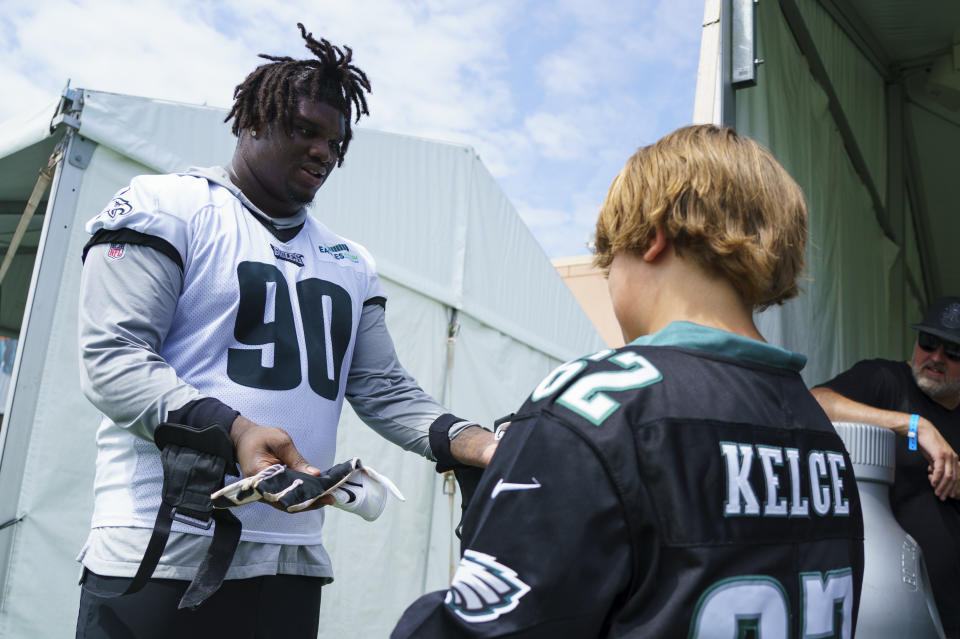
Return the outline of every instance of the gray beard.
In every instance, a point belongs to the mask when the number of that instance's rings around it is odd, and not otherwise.
[[[938,382],[925,378],[920,377],[918,368],[912,366],[913,377],[918,387],[929,397],[935,401],[939,399],[953,399],[960,395],[960,378],[950,382],[946,381]]]

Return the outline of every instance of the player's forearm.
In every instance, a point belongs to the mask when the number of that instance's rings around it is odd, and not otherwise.
[[[898,435],[906,436],[908,432],[910,415],[906,413],[873,407],[850,399],[827,388],[821,387],[810,390],[824,411],[832,421],[843,421],[869,423],[888,428]]]
[[[453,457],[462,464],[484,468],[488,465],[497,447],[493,433],[479,426],[470,426],[462,431],[450,441],[450,451]]]
[[[346,397],[359,417],[382,436],[406,450],[412,451],[431,459],[435,459],[428,436],[431,425],[448,411],[421,388],[417,382],[402,366],[397,357],[392,339],[386,327],[384,307],[376,305],[366,305],[363,310],[358,329],[357,339],[346,388]],[[457,433],[460,422],[452,426],[452,432]]]

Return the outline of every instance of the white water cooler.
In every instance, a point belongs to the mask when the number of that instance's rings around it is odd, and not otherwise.
[[[841,422],[833,422],[850,455],[861,499],[864,523],[865,551],[864,579],[856,631],[857,639],[942,639],[944,635],[932,593],[921,551],[914,539],[903,530],[894,518],[889,505],[889,487],[893,484],[895,463],[895,436],[892,431],[872,424]]]

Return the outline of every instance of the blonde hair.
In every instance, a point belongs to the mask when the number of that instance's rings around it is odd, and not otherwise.
[[[729,279],[748,305],[761,309],[798,295],[797,279],[803,269],[807,230],[807,211],[801,189],[765,148],[748,138],[738,136],[732,128],[698,124],[676,130],[654,144],[637,150],[613,181],[597,220],[595,265],[608,270],[615,254],[625,250],[640,255],[652,244],[656,227],[661,227],[679,255]]]

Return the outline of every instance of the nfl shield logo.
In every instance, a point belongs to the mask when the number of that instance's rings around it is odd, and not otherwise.
[[[120,259],[124,256],[125,244],[123,243],[110,243],[109,249],[107,253],[107,257],[115,260]]]

